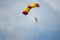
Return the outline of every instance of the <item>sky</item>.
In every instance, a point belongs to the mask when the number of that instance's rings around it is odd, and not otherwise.
[[[60,0],[0,0],[0,40],[60,40],[60,8],[58,7],[60,7],[59,3],[60,5]],[[35,8],[31,9],[28,15],[26,16],[22,14],[23,9],[29,4],[31,3],[39,3],[40,7],[39,8]],[[36,16],[38,19],[38,23],[35,23],[34,17]]]

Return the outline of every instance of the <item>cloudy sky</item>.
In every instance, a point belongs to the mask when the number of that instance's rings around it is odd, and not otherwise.
[[[60,8],[58,7],[60,7],[59,3],[60,5],[60,0],[0,0],[0,40],[60,40]],[[30,10],[29,14],[26,16],[22,14],[23,9],[29,4],[31,3],[39,3],[40,7],[39,8],[35,8],[31,10]],[[38,23],[35,23],[34,17],[36,16],[38,19]]]

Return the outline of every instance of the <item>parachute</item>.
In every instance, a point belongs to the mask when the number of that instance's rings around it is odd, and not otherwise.
[[[29,11],[33,8],[39,7],[39,4],[37,3],[33,3],[29,5],[25,8],[24,7],[23,13],[24,15],[28,15]]]

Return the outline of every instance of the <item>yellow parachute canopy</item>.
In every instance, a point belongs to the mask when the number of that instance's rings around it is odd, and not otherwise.
[[[24,7],[23,14],[26,15],[27,15],[30,10],[31,9],[37,7],[39,7],[39,4],[35,3],[33,3],[29,5],[25,8]]]

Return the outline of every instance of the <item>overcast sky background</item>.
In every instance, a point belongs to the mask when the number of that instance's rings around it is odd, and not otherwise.
[[[60,40],[60,0],[0,0],[0,40]],[[22,12],[25,7],[29,4],[31,3],[39,3],[40,7],[38,8],[31,9],[28,15],[26,16],[23,15]],[[36,16],[38,19],[38,23],[35,23],[34,17]]]

